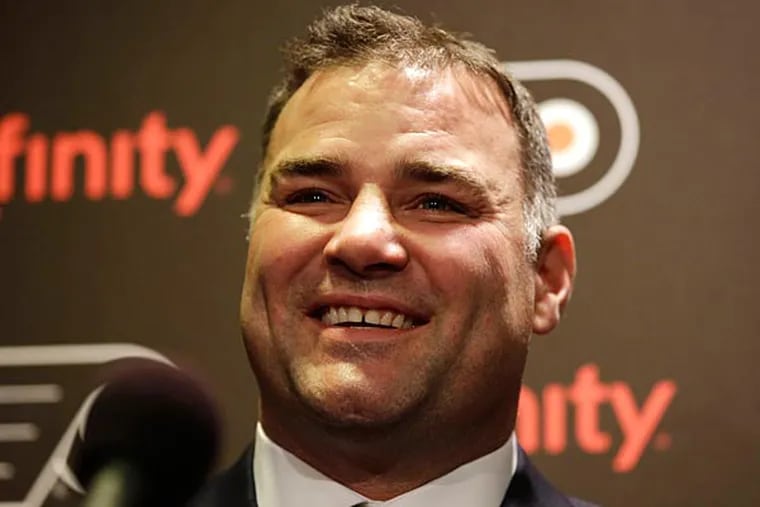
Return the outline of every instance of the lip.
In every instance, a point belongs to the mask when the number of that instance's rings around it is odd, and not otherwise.
[[[338,307],[356,307],[391,311],[397,313],[401,313],[411,318],[415,326],[427,324],[430,320],[430,314],[417,308],[416,310],[409,305],[392,298],[380,295],[327,294],[319,297],[307,308],[307,314],[311,317],[319,320],[321,316],[321,312],[327,307],[333,306]]]

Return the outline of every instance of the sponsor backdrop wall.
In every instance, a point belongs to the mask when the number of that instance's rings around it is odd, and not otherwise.
[[[564,220],[576,233],[580,269],[575,297],[558,332],[534,339],[518,421],[519,438],[541,468],[565,491],[612,506],[757,505],[760,500],[760,400],[756,362],[760,354],[755,218],[758,214],[757,121],[758,116],[757,7],[751,1],[467,1],[398,0],[402,10],[474,35],[492,47],[537,96],[551,137]],[[256,414],[257,393],[240,344],[237,316],[245,252],[245,212],[258,159],[259,125],[267,92],[279,74],[278,46],[321,10],[319,1],[280,2],[1,2],[0,7],[0,460],[0,506],[74,505],[65,459],[103,364],[131,354],[161,357],[194,368],[209,381],[223,409],[227,433],[219,466],[230,463],[251,437]]]

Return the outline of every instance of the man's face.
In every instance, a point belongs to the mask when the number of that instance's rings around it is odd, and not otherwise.
[[[413,67],[392,68],[379,63],[357,68],[335,68],[315,73],[288,102],[275,127],[264,164],[262,186],[251,211],[253,218],[241,307],[241,321],[246,346],[261,389],[263,419],[288,417],[294,410],[332,425],[376,427],[411,420],[467,421],[482,418],[496,410],[514,410],[533,319],[535,271],[526,258],[517,136],[505,104],[494,85],[460,70],[429,71]]]

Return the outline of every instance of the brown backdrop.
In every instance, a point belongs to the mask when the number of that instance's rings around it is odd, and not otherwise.
[[[534,339],[519,421],[520,440],[541,467],[563,490],[607,505],[630,506],[756,505],[760,500],[760,400],[756,362],[760,356],[758,266],[754,259],[759,174],[755,161],[758,81],[756,20],[760,12],[752,1],[530,1],[396,1],[405,11],[475,35],[515,66],[551,118],[556,153],[569,164],[559,179],[566,222],[577,235],[580,269],[576,293],[559,332]],[[228,431],[221,463],[228,464],[251,437],[257,398],[238,335],[237,308],[246,248],[244,213],[258,156],[258,126],[267,92],[279,69],[278,44],[300,31],[322,6],[314,0],[284,2],[0,2],[0,484],[0,505],[71,505],[53,472],[101,363],[149,349],[200,371],[210,382],[223,408]],[[591,197],[583,192],[602,181],[614,181]]]

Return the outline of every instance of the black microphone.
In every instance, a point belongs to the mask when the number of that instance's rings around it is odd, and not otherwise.
[[[83,442],[75,461],[75,472],[80,482],[89,491],[82,505],[89,507],[178,507],[184,505],[199,488],[209,472],[216,457],[220,439],[219,418],[212,398],[200,382],[176,368],[153,361],[141,361],[116,369],[93,403],[86,423]]]

